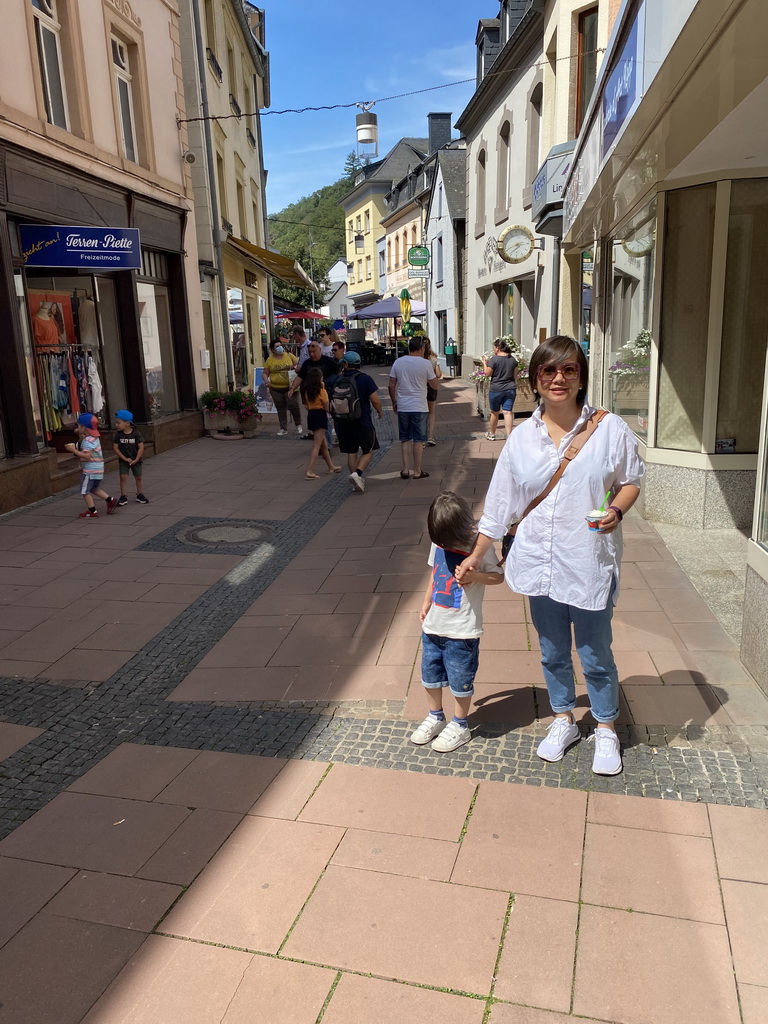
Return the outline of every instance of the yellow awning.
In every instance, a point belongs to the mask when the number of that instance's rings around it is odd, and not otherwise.
[[[288,284],[296,285],[318,291],[317,287],[298,262],[290,258],[255,245],[245,239],[239,238],[230,234],[227,238],[228,244],[258,265],[260,269],[269,275],[278,278]]]

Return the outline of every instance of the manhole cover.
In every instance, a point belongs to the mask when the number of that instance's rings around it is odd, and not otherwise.
[[[192,544],[208,547],[215,545],[230,546],[254,545],[265,538],[269,532],[267,528],[253,524],[223,523],[211,523],[188,528],[177,534],[179,540]]]

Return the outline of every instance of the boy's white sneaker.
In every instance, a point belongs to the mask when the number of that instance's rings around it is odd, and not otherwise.
[[[352,485],[358,492],[363,493],[365,490],[365,482],[363,477],[361,477],[357,471],[354,471],[349,474],[349,479]]]
[[[620,742],[617,735],[612,729],[597,727],[593,735],[588,738],[588,742],[594,742],[595,747],[592,770],[595,774],[612,776],[620,773],[623,769],[620,747]]]
[[[471,730],[467,727],[463,727],[451,720],[440,734],[431,744],[432,749],[437,752],[450,752],[467,743],[471,738]]]
[[[276,436],[280,437],[287,436],[287,430],[283,429],[279,429],[276,435]]]
[[[558,762],[562,759],[567,748],[580,738],[580,732],[578,726],[564,717],[556,717],[548,728],[546,737],[542,740],[537,749],[537,755],[542,759],[549,762]]]
[[[425,719],[412,734],[410,738],[412,742],[419,745],[423,745],[431,741],[443,731],[446,727],[446,723],[445,719],[439,719],[432,715],[428,715]]]

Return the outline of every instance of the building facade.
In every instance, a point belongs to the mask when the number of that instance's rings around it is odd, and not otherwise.
[[[193,357],[203,338],[190,177],[183,156],[188,144],[182,81],[179,13],[176,3],[156,0],[97,0],[86,7],[71,0],[11,0],[5,5],[0,68],[0,305],[4,329],[0,352],[0,512],[37,499],[71,484],[79,469],[64,451],[79,411],[92,411],[107,425],[118,408],[131,408],[152,453],[197,436],[202,431],[196,400],[203,378]],[[134,269],[114,269],[132,260]]]
[[[434,180],[425,215],[425,243],[430,251],[430,275],[427,279],[427,330],[434,349],[444,361],[448,341],[457,344],[459,353],[463,351],[464,339],[463,309],[465,292],[466,152],[463,141],[440,150],[437,154]]]
[[[764,687],[768,688],[768,391],[766,384],[768,309],[763,283],[768,269],[768,141],[764,130],[768,80],[763,42],[768,36],[768,8],[758,0],[682,0],[671,8],[661,0],[627,0],[621,5],[595,91],[581,127],[564,192],[564,250],[563,324],[578,329],[585,264],[593,282],[592,398],[625,418],[637,435],[648,467],[642,507],[647,519],[702,528],[737,528],[750,532],[741,658]]]

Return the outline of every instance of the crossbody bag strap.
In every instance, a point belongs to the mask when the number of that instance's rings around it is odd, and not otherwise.
[[[520,522],[543,501],[553,490],[563,475],[568,466],[590,438],[603,418],[608,414],[608,410],[597,410],[589,417],[564,453],[561,462],[545,488],[539,495],[530,502],[515,526],[515,531]]]

